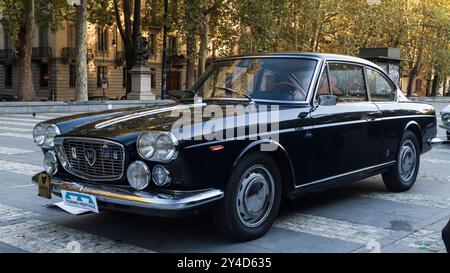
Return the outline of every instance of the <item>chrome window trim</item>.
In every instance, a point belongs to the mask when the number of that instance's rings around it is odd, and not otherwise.
[[[326,63],[327,68],[329,77],[330,88],[330,92],[334,95],[331,88],[330,75],[331,77],[330,70],[330,64],[340,64],[356,66],[360,67],[362,70],[364,85],[366,90],[365,91],[365,99],[364,101],[346,102],[339,102],[338,100],[337,104],[343,104],[356,103],[367,102],[371,103],[371,101],[368,93],[369,93],[367,84],[366,69],[366,65],[361,63],[349,61],[337,60],[339,61],[331,60],[327,60]]]
[[[55,148],[58,144],[62,149],[62,153],[66,160],[67,158],[66,152],[63,147],[64,140],[72,140],[70,139],[79,140],[83,140],[95,143],[101,143],[99,144],[109,143],[120,146],[122,150],[122,170],[121,174],[119,178],[97,178],[89,177],[84,174],[81,174],[74,170],[72,168],[69,161],[67,160],[67,165],[63,166],[64,170],[65,170],[71,174],[88,181],[100,182],[113,181],[118,181],[124,178],[126,168],[125,164],[126,160],[125,158],[126,154],[125,153],[125,149],[124,145],[118,142],[99,138],[79,137],[56,137],[55,140]]]
[[[365,171],[374,169],[391,165],[395,163],[397,161],[392,161],[388,162],[372,166],[356,170],[344,173],[329,177],[317,180],[303,184],[294,186],[296,189],[312,185],[324,182],[331,180],[349,175],[354,174]]]

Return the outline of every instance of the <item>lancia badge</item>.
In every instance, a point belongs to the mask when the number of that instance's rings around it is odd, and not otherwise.
[[[92,148],[89,148],[85,149],[85,159],[86,159],[88,164],[92,167],[96,162],[97,158],[96,150]]]

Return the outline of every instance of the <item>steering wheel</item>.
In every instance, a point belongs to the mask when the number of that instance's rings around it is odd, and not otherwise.
[[[300,86],[300,89],[299,88],[299,86],[298,86],[291,82],[287,81],[281,81],[283,82],[278,82],[274,87],[273,89],[276,89],[282,86],[288,86],[292,88],[292,90],[284,93],[287,93],[295,98],[295,93],[298,91],[303,93],[303,95],[306,95],[306,91],[304,90],[303,89],[304,88]],[[301,89],[303,90],[299,90]]]

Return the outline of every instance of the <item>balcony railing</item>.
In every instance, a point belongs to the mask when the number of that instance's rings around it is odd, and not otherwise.
[[[61,57],[64,59],[68,60],[71,59],[75,59],[77,56],[77,48],[70,47],[66,47],[62,49],[62,53]]]
[[[52,48],[50,47],[35,47],[37,48],[33,48],[32,55],[32,59],[35,59],[48,58],[52,57]]]
[[[13,49],[1,49],[0,52],[0,60],[4,60],[13,61],[16,59],[16,55]]]

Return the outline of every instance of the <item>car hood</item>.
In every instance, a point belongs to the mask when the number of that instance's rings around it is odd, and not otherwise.
[[[238,105],[247,106],[249,102],[237,101],[225,101],[221,102],[215,101],[207,103],[186,103],[180,104],[174,103],[149,107],[132,108],[112,110],[92,113],[87,113],[64,117],[48,121],[50,123],[56,124],[60,129],[62,137],[80,137],[99,138],[113,140],[126,144],[135,142],[138,136],[143,132],[151,130],[160,131],[172,131],[175,122],[180,122],[181,117],[190,117],[193,122],[187,123],[194,126],[201,125],[210,120],[215,118],[213,114],[212,117],[199,115],[199,118],[193,118],[194,110],[203,112],[208,105],[213,104],[221,109],[225,115],[227,105]],[[190,114],[183,116],[183,111]],[[297,105],[296,109],[301,111]],[[307,111],[305,106],[304,111]]]

